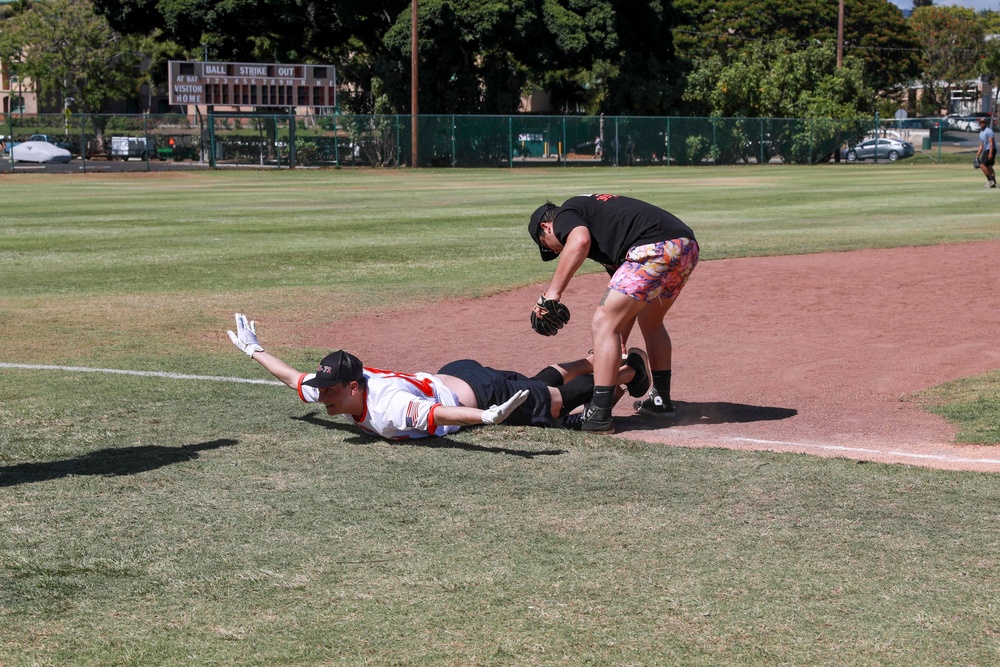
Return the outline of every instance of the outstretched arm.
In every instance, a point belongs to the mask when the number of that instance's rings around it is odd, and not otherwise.
[[[486,409],[482,409],[459,406],[439,406],[434,413],[435,422],[440,425],[461,425],[498,424],[504,421],[518,407],[527,399],[529,394],[527,390],[520,390],[504,403],[500,405],[494,405]]]
[[[276,378],[292,389],[298,390],[298,379],[303,374],[283,361],[265,351],[257,338],[254,321],[248,320],[246,316],[240,313],[235,313],[236,331],[227,331],[229,337],[235,346],[265,368]]]

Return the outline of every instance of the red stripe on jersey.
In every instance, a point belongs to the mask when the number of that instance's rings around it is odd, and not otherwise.
[[[428,433],[433,435],[437,431],[438,426],[435,422],[435,410],[443,404],[437,403],[430,408],[428,416]]]
[[[300,398],[303,402],[307,402],[303,394],[302,390],[303,382],[307,375],[306,373],[301,373],[297,381],[297,392]]]
[[[377,375],[388,378],[400,378],[414,385],[426,396],[433,397],[434,391],[432,382],[428,379],[420,379],[411,374],[378,369],[369,367],[364,367],[370,374]]]

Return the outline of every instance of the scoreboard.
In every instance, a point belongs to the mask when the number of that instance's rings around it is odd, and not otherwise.
[[[173,105],[206,105],[244,107],[336,107],[336,73],[333,65],[238,63],[168,61],[169,103]]]

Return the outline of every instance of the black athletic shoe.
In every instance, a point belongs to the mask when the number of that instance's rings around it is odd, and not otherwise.
[[[629,349],[625,364],[635,370],[635,377],[626,385],[629,395],[636,398],[644,396],[649,390],[651,385],[651,374],[649,370],[648,358],[646,352],[638,347]]]
[[[573,413],[565,415],[557,420],[557,424],[563,428],[570,430],[574,430],[579,431],[581,428],[584,416],[583,412],[578,413]]]
[[[581,425],[581,430],[585,432],[607,434],[611,434],[615,432],[615,428],[613,419],[610,408],[596,408],[591,405],[589,405],[584,413]]]
[[[658,394],[654,392],[645,399],[634,403],[635,410],[639,413],[645,415],[663,419],[676,419],[676,414],[672,402],[666,401]]]

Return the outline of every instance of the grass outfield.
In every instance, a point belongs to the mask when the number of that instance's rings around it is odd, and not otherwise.
[[[454,438],[395,444],[368,437],[300,404],[285,389],[261,385],[0,368],[0,628],[0,665],[936,665],[994,665],[1000,661],[999,477],[793,455],[675,448],[566,432],[508,427],[467,431]],[[525,230],[528,213],[545,200],[601,190],[629,194],[663,205],[693,226],[703,247],[702,260],[1000,238],[996,197],[967,166],[901,165],[760,168],[225,172],[136,175],[5,175],[0,182],[0,341],[0,363],[72,365],[260,378],[222,336],[234,309],[305,324],[409,300],[483,295],[548,279]],[[950,418],[975,420],[1000,413],[996,372],[927,394]],[[282,357],[304,368],[322,351],[268,335]]]

